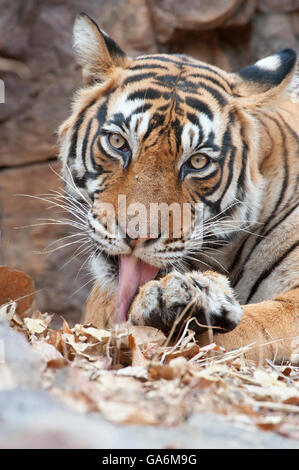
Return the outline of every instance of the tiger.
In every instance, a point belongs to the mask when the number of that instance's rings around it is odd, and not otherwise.
[[[130,58],[110,36],[83,12],[76,17],[73,32],[75,57],[82,71],[83,85],[75,94],[71,114],[59,128],[61,171],[71,197],[86,208],[84,219],[92,250],[89,262],[94,284],[87,302],[84,322],[100,328],[108,328],[122,321],[141,326],[154,327],[167,334],[174,328],[178,331],[185,325],[194,332],[199,345],[206,345],[212,341],[227,351],[244,348],[247,357],[256,360],[268,358],[278,360],[289,359],[298,346],[298,197],[299,111],[296,98],[297,62],[296,52],[288,47],[235,72],[228,72],[187,55],[160,53]],[[128,204],[142,205],[148,212],[151,204],[176,204],[181,208],[186,204],[190,205],[192,230],[181,231],[175,238],[171,230],[166,233],[160,222],[154,234],[151,220],[146,222],[146,232],[136,235],[123,220],[118,200],[121,194]],[[103,205],[114,209],[113,229]],[[200,229],[195,229],[196,213],[200,213]]]

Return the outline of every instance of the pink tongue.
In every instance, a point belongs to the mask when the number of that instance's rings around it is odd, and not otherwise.
[[[120,255],[119,282],[117,304],[117,313],[119,322],[126,321],[127,312],[131,302],[139,287],[155,277],[159,269],[146,263],[131,255]]]

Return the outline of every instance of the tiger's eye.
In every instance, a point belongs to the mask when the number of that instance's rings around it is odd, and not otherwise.
[[[202,169],[208,164],[209,160],[205,155],[203,155],[197,154],[199,155],[195,155],[190,158],[190,164],[193,168],[198,170]]]
[[[126,146],[126,141],[121,135],[117,134],[110,134],[108,138],[111,146],[119,150],[120,149],[125,146]]]

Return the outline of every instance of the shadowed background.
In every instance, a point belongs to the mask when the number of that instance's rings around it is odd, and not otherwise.
[[[0,104],[0,228],[2,236],[0,248],[0,263],[22,270],[31,275],[35,282],[37,306],[40,310],[63,315],[71,321],[79,320],[91,285],[81,288],[89,279],[84,272],[76,276],[84,260],[80,256],[63,268],[73,251],[69,248],[59,250],[48,256],[36,253],[66,232],[56,225],[15,228],[26,225],[36,224],[39,217],[49,217],[48,205],[40,201],[14,195],[22,193],[35,195],[61,188],[61,182],[48,165],[59,171],[57,159],[56,131],[61,121],[67,117],[70,109],[70,98],[80,83],[80,73],[75,64],[72,48],[72,24],[77,13],[84,10],[130,55],[161,52],[186,53],[230,71],[234,71],[264,56],[269,55],[284,47],[292,47],[299,50],[299,0],[64,0],[0,0],[0,78],[5,82],[5,104]]]

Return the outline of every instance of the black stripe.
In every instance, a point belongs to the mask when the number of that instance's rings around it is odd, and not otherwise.
[[[171,122],[171,128],[173,129],[175,137],[176,143],[176,150],[178,154],[179,152],[179,151],[181,143],[181,137],[183,128],[178,118],[177,118]]]
[[[233,288],[237,285],[241,278],[244,272],[247,263],[253,252],[258,245],[261,241],[265,240],[265,237],[269,235],[276,228],[287,219],[287,217],[299,206],[297,204],[284,214],[282,218],[266,231],[263,236],[259,236],[256,240],[253,246],[250,251],[247,255],[245,259],[241,269],[237,274],[237,275],[231,283]],[[246,238],[241,245],[229,270],[231,272],[234,268],[241,257],[242,252],[245,244],[249,238]]]
[[[214,77],[207,75],[206,75],[199,73],[193,73],[187,76],[189,76],[189,77],[202,79],[205,80],[212,82],[212,83],[220,88],[226,92],[229,92],[231,95],[231,90],[228,86],[228,88],[225,88],[221,82],[217,79]],[[226,85],[226,82],[225,83]]]
[[[160,55],[156,54],[158,55],[149,55],[142,57],[138,57],[135,59],[134,59],[136,62],[141,61],[151,60],[158,61],[175,64],[176,65],[179,67],[181,67],[184,62],[184,61],[174,59],[175,55],[171,56],[166,56]]]
[[[209,92],[213,97],[221,106],[225,106],[227,103],[227,101],[223,94],[218,91],[214,88],[210,86],[209,86],[203,82],[199,82],[197,85],[202,88]]]
[[[186,99],[185,100],[187,105],[193,108],[202,113],[206,114],[210,120],[213,120],[213,114],[211,110],[207,104],[193,97],[186,97]]]
[[[202,129],[199,120],[198,116],[195,113],[187,112],[187,118],[191,123],[199,128],[200,132],[201,136],[202,134]]]
[[[263,272],[252,287],[248,297],[246,301],[247,304],[254,295],[258,289],[262,281],[264,281],[284,260],[287,256],[299,246],[299,241],[298,241],[291,245],[285,253],[278,259],[276,261],[273,265],[264,271]]]
[[[134,65],[134,66],[129,68],[129,70],[141,70],[146,68],[149,69],[161,69],[168,70],[168,67],[160,64],[143,64],[139,65]]]
[[[216,176],[219,171],[219,168],[217,168],[217,169],[213,171],[209,174],[205,176],[198,176],[200,177],[192,176],[191,178],[192,180],[197,182],[198,184],[198,181],[204,181],[209,179],[215,176]]]
[[[169,99],[169,93],[164,93],[156,89],[151,88],[147,88],[147,89],[138,90],[131,93],[127,96],[127,100],[144,99],[151,99],[149,100],[155,99],[159,99],[163,96],[167,95]]]
[[[104,103],[101,104],[99,108],[97,113],[97,117],[99,124],[100,127],[102,127],[106,119],[107,111],[108,99],[108,95],[107,98]]]
[[[276,214],[276,212],[282,201],[287,187],[288,179],[288,169],[287,158],[286,141],[286,137],[284,132],[279,122],[274,118],[263,113],[265,117],[270,119],[275,122],[278,127],[282,137],[283,154],[284,162],[284,177],[282,185],[279,196],[271,213],[268,217],[263,225],[263,229],[260,235],[261,235],[255,242],[249,253],[248,253],[241,269],[235,278],[232,284],[233,288],[237,285],[241,278],[244,272],[245,267],[255,249],[264,238],[267,235],[273,230],[271,229],[265,231],[270,222],[272,221]],[[267,129],[265,124],[261,121],[266,130]],[[281,222],[279,222],[272,228],[273,228]],[[283,218],[281,221],[285,219]]]
[[[248,150],[248,146],[245,140],[243,127],[241,127],[241,137],[243,145],[242,154],[241,161],[242,159],[242,164],[240,173],[238,178],[237,187],[237,197],[239,200],[243,200],[245,195],[245,186],[244,188],[245,182],[245,178],[247,163]]]
[[[71,145],[68,157],[68,159],[75,159],[76,157],[76,152],[78,135],[79,131],[84,119],[85,115],[87,111],[95,102],[95,100],[94,100],[82,110],[78,117],[74,127],[74,130],[71,141]]]
[[[168,63],[172,63],[180,68],[183,64],[191,68],[202,70],[207,70],[213,74],[220,77],[230,88],[230,84],[227,79],[222,76],[220,72],[207,65],[203,65],[199,63],[198,64],[191,62],[191,58],[187,56],[181,56],[183,55],[177,56],[176,55],[170,56],[165,56],[156,54],[158,55],[150,55],[133,59],[136,61],[144,61],[148,60],[159,61]],[[176,61],[175,57],[179,58]]]
[[[155,129],[160,126],[164,126],[163,125],[165,121],[165,115],[164,115],[160,113],[156,112],[152,117],[150,121],[150,123],[146,132],[143,137],[143,141],[145,141],[152,132]]]
[[[245,259],[241,269],[237,274],[232,283],[232,287],[236,286],[240,280],[244,272],[247,263],[253,252],[259,244],[261,241],[265,240],[265,237],[269,235],[276,228],[297,208],[298,204],[296,204],[294,208],[293,206],[286,214],[284,214],[282,218],[265,232],[263,236],[259,236],[256,240],[253,246],[250,251],[247,255]],[[230,272],[232,270],[240,259],[243,248],[245,244],[248,240],[248,238],[246,238],[239,249],[236,256],[234,261],[230,268]]]
[[[282,142],[283,154],[282,154],[284,162],[283,163],[284,172],[284,176],[279,196],[276,202],[275,206],[267,220],[264,226],[265,227],[273,218],[284,197],[288,184],[289,171],[288,166],[287,156],[286,139],[286,135],[281,125],[277,119],[270,116],[265,113],[264,114],[265,116],[271,120],[276,124],[278,128],[282,138]]]
[[[228,175],[226,183],[224,190],[221,195],[217,202],[221,205],[221,203],[230,185],[233,178],[234,161],[235,161],[236,148],[232,146],[231,150],[228,165]]]
[[[159,107],[158,106],[158,111],[166,111],[168,109],[169,105],[169,103],[168,103],[164,105],[163,105]]]
[[[155,81],[158,85],[167,87],[168,88],[172,88],[176,86],[177,84],[178,77],[175,75],[166,74],[157,76],[156,77]]]
[[[229,88],[230,90],[230,84],[221,74],[221,73],[207,65],[195,64],[189,63],[188,61],[187,65],[193,68],[197,69],[206,70],[219,77],[224,81]]]
[[[85,135],[83,140],[82,149],[82,160],[84,165],[85,171],[89,171],[88,170],[86,163],[86,153],[90,131],[91,126],[93,118],[92,117],[89,121]]]
[[[87,171],[80,177],[77,175],[73,175],[73,178],[76,185],[77,186],[81,188],[85,188],[87,180],[90,179],[95,179],[99,176],[97,175],[99,174]]]
[[[147,72],[149,73],[142,73],[133,75],[125,79],[122,85],[125,86],[129,84],[129,83],[133,83],[139,81],[149,78],[152,78],[157,76],[156,73],[152,72]]]
[[[221,171],[220,176],[217,183],[213,187],[212,189],[205,194],[205,196],[209,196],[211,195],[221,186],[223,178],[223,169],[225,161],[225,158],[230,150],[231,150],[230,159],[231,160],[232,155],[231,134],[230,127],[227,127],[225,133],[224,133],[221,145],[221,159],[217,160]],[[219,200],[214,203],[215,207],[218,207],[218,212],[220,212],[220,206],[221,196]]]
[[[288,217],[298,206],[298,203],[295,203],[297,204],[288,211],[286,213],[282,218],[265,232],[264,235],[265,236],[269,235],[272,231]]]
[[[240,246],[235,256],[229,269],[229,272],[232,272],[235,267],[240,260],[243,250],[243,249],[245,245],[248,240],[248,238],[245,238],[245,239]],[[238,279],[234,281],[234,284],[231,280],[232,287],[236,287],[234,286],[238,283],[239,279]],[[243,264],[243,268],[244,270],[244,266]]]

